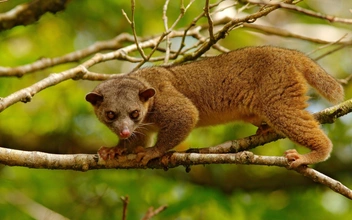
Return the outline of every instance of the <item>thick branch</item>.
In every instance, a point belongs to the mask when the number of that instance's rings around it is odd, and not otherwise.
[[[181,165],[188,167],[192,165],[217,164],[230,164],[261,165],[286,167],[288,164],[286,157],[262,156],[255,155],[252,153],[246,151],[234,154],[209,154],[183,153],[171,152],[158,159],[149,162],[147,167],[142,166],[134,160],[135,155],[120,156],[118,159],[106,161],[99,159],[97,155],[82,154],[68,155],[61,155],[36,152],[30,152],[8,149],[4,148],[0,148],[0,160],[3,164],[11,166],[25,166],[31,168],[60,169],[82,171],[86,171],[96,169],[128,169],[132,168],[137,169],[143,168],[164,169],[173,168]],[[310,168],[304,167],[299,167],[296,171],[310,178],[314,181],[325,185],[348,198],[352,200],[352,191],[339,182],[320,173]]]
[[[19,25],[27,25],[33,23],[38,20],[41,16],[47,12],[55,13],[65,9],[65,5],[70,1],[68,0],[35,0],[28,3],[24,3],[26,4],[19,5],[10,11],[6,12],[7,13],[0,14],[0,31],[7,30]]]
[[[115,160],[111,160],[105,161],[101,159],[95,154],[67,154],[63,155],[38,152],[33,152],[9,149],[0,147],[0,162],[5,165],[12,166],[23,166],[31,168],[44,169],[57,169],[83,171],[98,169],[147,169],[145,168],[162,169],[173,168],[181,165],[183,166],[187,166],[203,164],[249,164],[266,165],[287,166],[287,158],[281,157],[256,156],[249,152],[243,152],[235,154],[207,154],[171,152],[160,158],[149,162],[147,166],[143,166],[139,163],[135,161],[135,155],[120,156]]]

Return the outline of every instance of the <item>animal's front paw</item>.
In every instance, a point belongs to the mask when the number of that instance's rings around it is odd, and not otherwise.
[[[306,162],[301,154],[300,154],[294,149],[290,149],[285,152],[285,157],[288,159],[289,163],[289,168],[292,169],[296,168],[302,165],[306,165]]]
[[[147,165],[147,163],[151,160],[159,157],[163,155],[164,154],[158,151],[158,150],[153,147],[149,148],[144,148],[143,151],[137,152],[137,155],[136,160],[140,162],[143,166]]]
[[[111,160],[115,158],[115,157],[123,154],[127,151],[126,150],[125,148],[117,147],[110,147],[112,148],[105,147],[101,147],[98,151],[98,156],[104,160]]]

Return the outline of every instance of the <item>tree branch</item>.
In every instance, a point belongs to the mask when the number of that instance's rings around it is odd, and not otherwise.
[[[112,39],[104,41],[96,42],[90,46],[84,49],[75,51],[71,53],[64,55],[60,57],[52,58],[43,58],[32,63],[16,67],[0,67],[0,76],[12,77],[13,76],[17,77],[21,77],[26,74],[35,72],[36,71],[45,69],[51,67],[66,63],[72,62],[76,62],[83,59],[102,51],[107,50],[114,50],[122,48],[123,42],[129,42],[134,43],[134,39],[132,35],[125,33],[123,33]]]
[[[135,22],[135,0],[131,0],[131,14],[132,19],[131,20],[127,18],[126,12],[125,14],[123,10],[123,12],[127,20],[131,26],[133,35],[134,36],[134,40],[138,50],[140,54],[144,60],[147,60],[147,57],[144,52],[142,47],[140,45],[136,31]]]
[[[169,0],[166,0],[163,7],[163,20],[165,32],[168,32],[169,30],[168,23],[167,10],[169,2]],[[168,35],[166,36],[166,40],[165,53],[164,64],[167,64],[169,61],[171,45],[170,39]]]
[[[211,42],[215,41],[213,29],[214,28],[213,21],[210,14],[209,0],[206,0],[205,6],[203,10],[204,10],[205,16],[207,17],[208,25],[209,39]]]
[[[328,15],[317,12],[310,10],[294,5],[283,2],[276,3],[267,1],[266,2],[260,1],[249,1],[252,3],[271,5],[275,5],[280,7],[281,8],[287,9],[299,12],[303,14],[305,14],[311,17],[314,17],[326,20],[330,22],[335,22],[348,24],[352,24],[352,19],[343,18],[335,17],[337,16]]]
[[[44,169],[58,169],[82,171],[86,171],[96,169],[144,169],[148,168],[159,169],[167,169],[176,167],[181,165],[188,167],[192,165],[217,164],[233,164],[256,165],[261,165],[285,167],[289,166],[286,157],[264,156],[259,156],[247,151],[245,151],[233,154],[211,154],[183,153],[171,152],[160,158],[150,161],[146,167],[142,166],[134,160],[135,155],[121,156],[115,160],[103,161],[95,154],[85,154],[61,155],[37,152],[31,152],[8,149],[0,147],[0,162],[9,166],[23,166],[31,168]],[[323,184],[335,191],[352,200],[352,191],[339,182],[322,174],[315,170],[305,167],[300,167],[295,170],[300,173],[316,182]]]
[[[38,20],[41,16],[47,12],[55,13],[65,9],[66,4],[70,0],[35,0],[28,3],[22,4],[7,12],[0,15],[0,31],[7,30],[19,25],[28,25]]]
[[[352,44],[352,40],[345,41],[339,40],[334,42],[322,40],[317,38],[312,38],[297,34],[290,32],[286,30],[275,27],[261,25],[246,23],[242,25],[244,27],[254,31],[260,32],[266,34],[279,36],[287,38],[293,38],[311,42],[319,44],[329,44],[327,45],[334,44],[338,45],[351,46]],[[219,21],[222,22],[224,21]]]

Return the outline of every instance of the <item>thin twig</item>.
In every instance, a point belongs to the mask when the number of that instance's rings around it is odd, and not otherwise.
[[[169,32],[168,22],[167,11],[168,6],[169,2],[169,0],[166,0],[164,5],[163,8],[163,17],[162,17],[164,25],[165,31],[166,33]],[[170,39],[169,35],[166,35],[166,49],[165,53],[164,64],[167,64],[169,61],[171,45]]]
[[[325,53],[315,58],[314,60],[317,61],[320,59],[324,58],[324,57],[329,55],[342,49],[346,48],[346,47],[345,45],[341,45],[333,49],[328,51]]]
[[[195,1],[196,0],[191,0],[187,6],[185,7],[184,8],[183,3],[180,9],[180,13],[178,17],[175,21],[171,26],[169,29],[170,30],[174,30],[174,29],[181,19],[182,18],[183,18],[185,14],[190,7]]]
[[[192,47],[187,49],[186,51],[182,51],[185,45],[185,40],[187,36],[188,31],[190,31],[196,24],[199,20],[205,16],[205,11],[203,10],[204,11],[197,16],[196,16],[184,31],[184,35],[182,37],[181,43],[178,51],[175,55],[175,57],[176,59],[181,52],[181,50],[185,57],[180,59],[173,63],[180,63],[188,60],[192,60],[191,56],[192,56],[191,54],[187,54],[185,53],[197,47]],[[209,9],[213,8],[219,5],[222,1],[218,1],[217,3],[209,5]],[[200,42],[204,43],[206,38],[201,37],[197,37],[198,40],[203,39],[205,40],[203,41],[199,41],[197,44],[197,46],[201,45]],[[197,35],[197,36],[201,36],[201,34],[199,32],[202,28],[200,25],[199,27],[195,27],[195,29],[199,30]],[[189,5],[194,2],[192,0]]]
[[[204,9],[205,15],[207,18],[208,23],[209,27],[208,26],[209,37],[210,41],[215,41],[213,30],[214,27],[213,22],[213,21],[210,15],[209,0],[206,0],[205,6]]]
[[[126,220],[127,218],[127,210],[129,202],[129,196],[127,195],[122,197],[121,198],[121,199],[123,203],[123,207],[122,220]]]
[[[144,52],[140,45],[137,35],[136,31],[135,22],[135,0],[131,0],[131,20],[128,19],[129,22],[131,26],[135,42],[135,43],[140,54],[145,61],[148,60],[147,57]],[[125,17],[127,17],[126,13],[125,12]]]
[[[306,53],[307,56],[308,54],[308,56],[318,51],[331,46],[334,45],[335,45],[342,41],[348,34],[347,33],[345,34],[340,38],[337,40],[336,41],[327,43],[323,45],[308,53]]]
[[[315,38],[312,38],[297,34],[291,32],[286,30],[275,27],[262,25],[247,23],[243,23],[243,27],[251,29],[251,30],[261,32],[266,34],[279,36],[287,38],[293,38],[307,41],[319,44],[329,44],[348,45],[352,45],[352,40],[346,41],[328,41]],[[219,21],[216,25],[222,24],[223,22],[227,22],[227,20],[223,21]]]
[[[335,17],[337,16],[328,15],[317,12],[310,10],[294,5],[281,2],[279,3],[269,3],[269,2],[265,4],[272,5],[278,5],[282,8],[283,8],[296,11],[307,15],[313,17],[320,18],[326,20],[327,20],[330,22],[336,22],[341,23],[352,24],[352,19],[343,18]]]
[[[218,8],[218,9],[210,13],[210,15],[216,15],[214,14],[227,10],[225,9],[233,8],[236,4],[237,6],[238,2],[234,2],[233,4],[227,5],[227,6],[222,8]]]
[[[149,208],[147,212],[142,219],[143,220],[148,220],[152,218],[166,209],[168,207],[165,205],[161,206],[159,208],[155,209],[152,207]]]
[[[187,6],[183,11],[181,7],[181,13],[175,21],[171,26],[167,32],[163,32],[159,38],[159,39],[155,46],[148,56],[146,60],[144,60],[137,65],[133,70],[139,69],[146,61],[149,61],[154,53],[158,48],[161,42],[163,42],[164,38],[169,35],[176,25],[184,15],[187,10],[195,0],[192,0]],[[172,60],[173,58],[178,56],[178,53],[176,53],[175,56],[172,56]]]

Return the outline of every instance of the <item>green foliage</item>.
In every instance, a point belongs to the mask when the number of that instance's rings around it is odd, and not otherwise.
[[[16,203],[9,198],[20,194],[30,199],[29,204],[37,203],[62,215],[71,219],[121,219],[123,206],[120,196],[129,196],[128,219],[140,219],[147,211],[149,207],[157,208],[162,205],[168,205],[167,209],[153,219],[293,219],[352,219],[352,205],[349,200],[290,171],[272,167],[228,166],[214,165],[202,167],[193,167],[190,173],[186,173],[182,167],[167,172],[152,170],[99,170],[83,173],[71,171],[38,170],[3,166],[0,170],[0,219],[33,219],[25,210],[19,196]],[[98,82],[78,81],[70,80],[36,94],[30,103],[18,103],[0,113],[0,146],[5,147],[61,153],[93,153],[101,146],[113,146],[118,139],[96,119],[89,104],[84,99],[85,94],[91,90]],[[66,10],[53,15],[47,13],[36,23],[25,27],[21,26],[0,33],[0,66],[17,66],[27,64],[43,57],[56,57],[88,46],[97,41],[110,39],[123,32],[131,33],[130,27],[122,13],[121,8],[130,16],[130,0],[105,0],[103,4],[97,1],[71,1]],[[351,170],[352,159],[351,146],[352,133],[351,116],[345,116],[334,124],[323,126],[334,144],[335,150],[330,160],[316,166],[352,188]],[[299,40],[265,35],[241,28],[233,31],[220,43],[227,48],[234,49],[245,46],[269,44],[298,49],[308,53],[320,45]],[[254,126],[236,123],[212,128],[196,129],[181,147],[204,147],[253,134],[255,130]],[[145,36],[156,35],[164,31],[162,16],[163,0],[154,1],[136,1],[136,30],[138,35]],[[0,97],[5,97],[22,88],[29,86],[50,74],[66,70],[78,64],[71,63],[30,74],[18,79],[0,77]],[[280,11],[268,16],[266,21],[274,26],[295,30],[290,24],[295,23],[307,24],[302,30],[307,33],[312,26],[319,24],[323,28],[330,28],[333,24],[306,16]],[[319,61],[321,65],[336,77],[343,78],[351,69],[350,57],[351,49],[346,48]],[[283,140],[254,149],[255,153],[263,155],[282,155],[285,150],[296,146],[288,140]],[[108,73],[126,72],[132,69],[131,65],[118,61],[110,61],[93,67],[93,71]],[[204,1],[197,0],[181,20],[176,29],[189,25],[193,18],[199,14],[204,6]],[[170,1],[168,8],[169,25],[179,16],[179,1]],[[0,4],[0,12],[4,12],[24,1],[12,0]],[[327,105],[320,100],[312,100],[312,111],[318,111]],[[346,97],[350,98],[352,90],[350,86],[346,90]],[[338,25],[347,29],[351,26]],[[200,23],[207,23],[204,18]]]
[[[149,207],[156,208],[166,204],[168,208],[154,219],[230,219],[234,218],[239,219],[299,219],[303,216],[307,216],[311,219],[328,219],[332,218],[347,219],[352,218],[351,203],[339,195],[316,186],[305,189],[301,187],[289,192],[283,188],[270,191],[257,191],[247,192],[237,188],[232,194],[225,194],[218,189],[212,187],[200,186],[173,178],[163,178],[164,171],[103,170],[91,171],[84,173],[68,171],[32,170],[25,168],[4,167],[1,173],[1,183],[0,192],[2,196],[0,200],[0,210],[3,219],[12,219],[16,217],[20,219],[30,219],[21,208],[25,206],[19,201],[15,204],[8,204],[8,198],[19,193],[25,195],[36,202],[71,219],[119,219],[122,215],[122,204],[121,197],[128,195],[130,199],[128,207],[128,219],[140,219]]]

